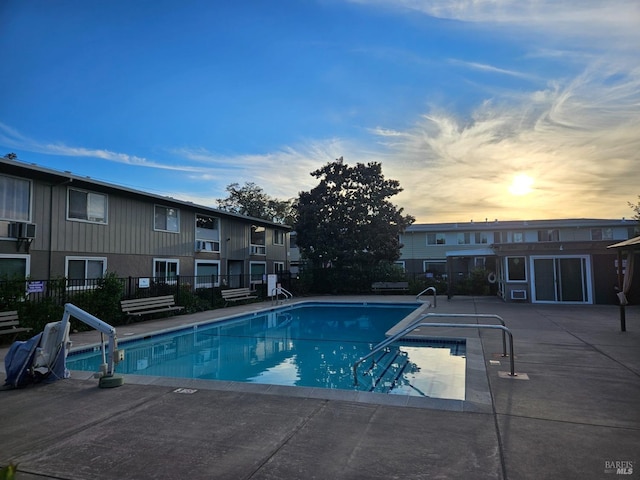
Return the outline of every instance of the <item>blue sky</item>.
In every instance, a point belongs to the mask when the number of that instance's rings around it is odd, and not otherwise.
[[[20,160],[129,187],[213,206],[230,183],[255,182],[273,197],[290,198],[318,184],[310,172],[341,156],[348,163],[381,161],[385,177],[398,180],[405,191],[391,200],[422,223],[439,222],[580,217],[616,218],[633,215],[626,202],[636,203],[640,190],[640,5],[636,0],[383,0],[137,1],[4,0],[0,5],[0,154],[15,152]]]

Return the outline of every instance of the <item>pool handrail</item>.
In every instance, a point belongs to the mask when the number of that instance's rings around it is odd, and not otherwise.
[[[505,325],[485,324],[466,324],[444,323],[435,323],[422,322],[418,323],[414,323],[394,335],[389,337],[378,344],[366,355],[357,360],[352,367],[354,379],[354,385],[358,386],[357,371],[357,366],[387,346],[414,330],[421,327],[433,327],[456,328],[476,328],[499,329],[508,334],[510,342],[510,350],[509,354],[510,360],[510,376],[514,377],[517,376],[515,372],[514,357],[513,336],[510,330]]]
[[[451,313],[447,314],[443,313],[429,313],[423,314],[416,320],[418,322],[428,317],[431,318],[473,318],[496,319],[502,324],[500,325],[506,326],[504,319],[498,315],[494,314],[467,314]],[[502,336],[502,344],[503,350],[502,357],[508,357],[507,351],[506,338],[506,334],[503,329]]]
[[[283,301],[286,300],[291,299],[293,298],[293,294],[284,288],[282,287],[275,287],[271,292],[272,304],[273,300],[277,305],[278,300],[278,296],[281,294],[285,297]]]
[[[424,301],[419,298],[424,294],[425,294],[430,291],[432,291],[433,300],[433,304],[429,306],[435,308],[437,307],[437,297],[436,288],[432,286],[430,286],[425,289],[419,293],[416,297],[416,301],[422,302]]]

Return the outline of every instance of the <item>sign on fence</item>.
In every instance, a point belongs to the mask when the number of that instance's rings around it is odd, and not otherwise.
[[[44,281],[30,281],[32,282],[28,282],[27,289],[28,293],[40,293],[44,292]]]

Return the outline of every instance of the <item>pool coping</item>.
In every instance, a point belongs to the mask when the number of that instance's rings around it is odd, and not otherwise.
[[[117,374],[123,377],[125,383],[141,385],[150,385],[200,390],[229,391],[305,398],[346,401],[358,403],[466,412],[491,413],[493,408],[482,344],[477,333],[475,335],[447,336],[429,335],[429,339],[466,341],[465,400],[446,399],[394,394],[390,394],[310,387],[261,384],[209,379],[191,379],[187,378],[129,374]],[[192,322],[143,333],[118,336],[119,340],[133,341],[150,336],[158,336],[181,330],[243,318],[249,315],[258,315],[281,308],[284,305],[273,305],[264,309],[248,313],[240,313],[220,318]],[[390,302],[361,302],[357,301],[343,302],[315,300],[311,301],[303,300],[289,303],[285,306],[298,306],[302,304],[333,303],[366,304],[378,303],[388,305]],[[71,370],[71,378],[85,380],[94,378],[95,372]],[[419,307],[396,325],[405,324],[412,321],[429,306],[425,305]],[[99,347],[101,343],[97,342],[93,344],[86,344],[70,349],[70,353],[89,351]],[[118,328],[126,329],[126,325]]]

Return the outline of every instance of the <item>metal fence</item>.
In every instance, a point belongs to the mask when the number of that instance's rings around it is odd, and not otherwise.
[[[114,295],[119,295],[120,299],[143,298],[161,295],[175,295],[177,304],[180,304],[180,296],[186,292],[197,294],[203,298],[210,298],[212,306],[221,289],[240,287],[250,287],[263,296],[267,296],[265,279],[251,278],[247,275],[231,275],[181,276],[170,277],[114,277],[78,279],[60,278],[48,280],[24,279],[0,280],[0,310],[25,302],[38,302],[46,300],[58,305],[72,303],[75,297],[109,287]],[[278,277],[278,281],[284,288],[291,289],[291,275],[287,272],[282,272]]]

